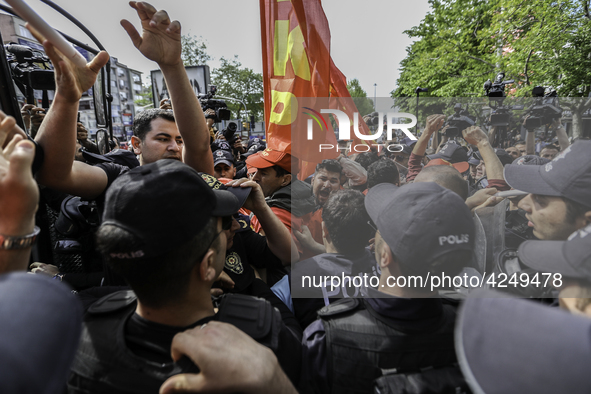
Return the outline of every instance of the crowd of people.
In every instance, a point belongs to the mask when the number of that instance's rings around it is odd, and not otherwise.
[[[391,141],[398,149],[338,156],[321,161],[308,179],[295,172],[301,160],[256,138],[244,143],[212,131],[212,122],[194,94],[181,62],[181,24],[146,2],[130,2],[143,26],[141,33],[127,19],[120,22],[139,51],[162,69],[171,99],[159,109],[144,110],[135,116],[130,148],[100,155],[77,116],[80,96],[92,86],[109,56],[101,51],[84,69],[76,66],[33,29],[55,68],[56,92],[50,109],[43,115],[34,106],[22,107],[35,140],[17,126],[15,119],[0,112],[0,317],[1,393],[145,393],[212,392],[278,393],[590,393],[587,368],[591,353],[591,140],[570,141],[559,119],[554,123],[558,145],[537,146],[533,133],[503,149],[493,147],[495,131],[473,126],[463,129],[461,138],[441,138],[446,116],[431,114],[417,140],[408,138]]]

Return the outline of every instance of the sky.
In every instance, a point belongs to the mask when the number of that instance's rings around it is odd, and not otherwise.
[[[419,24],[429,10],[428,0],[323,0],[322,4],[331,29],[331,55],[336,65],[349,80],[357,78],[370,99],[374,96],[374,89],[377,97],[388,97],[395,86],[399,73],[399,63],[406,55],[406,48],[413,42],[402,32]],[[182,27],[182,33],[202,37],[207,46],[207,52],[215,59],[208,64],[215,69],[221,57],[230,58],[237,54],[242,65],[262,74],[262,63],[259,0],[154,0],[150,3],[158,9],[165,9],[171,18],[179,20]],[[134,47],[119,21],[126,18],[140,30],[139,18],[126,0],[52,0],[73,15],[95,35],[111,55],[118,58],[119,62],[144,73],[144,77],[149,76],[150,70],[158,69],[156,63],[147,60]],[[77,27],[39,0],[25,1],[55,28],[95,47]]]

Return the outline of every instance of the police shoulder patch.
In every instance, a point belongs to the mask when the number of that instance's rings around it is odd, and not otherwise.
[[[200,175],[205,182],[206,182],[209,187],[215,190],[219,189],[224,185],[220,182],[214,177],[208,174],[204,173],[200,173]]]
[[[236,252],[232,252],[226,256],[225,267],[236,274],[242,274],[244,271],[243,265],[240,257]]]

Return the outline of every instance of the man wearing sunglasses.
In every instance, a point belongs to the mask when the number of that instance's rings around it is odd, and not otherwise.
[[[235,192],[211,189],[198,173],[187,165],[175,160],[161,160],[138,167],[119,177],[108,190],[102,224],[97,233],[97,246],[112,269],[125,278],[132,290],[112,293],[91,305],[86,314],[81,341],[68,384],[70,393],[96,393],[157,392],[161,384],[172,375],[189,370],[190,366],[173,362],[169,351],[174,335],[188,329],[207,324],[210,320],[220,320],[233,324],[265,342],[265,337],[276,335],[279,340],[275,346],[268,346],[273,350],[284,349],[276,354],[290,378],[297,379],[297,369],[286,364],[287,350],[298,353],[299,340],[282,324],[279,312],[264,300],[235,295],[225,299],[220,306],[219,315],[215,314],[210,293],[211,286],[218,278],[224,266],[227,239],[224,232],[230,228],[233,222],[232,216],[242,206]],[[248,319],[240,311],[265,317],[269,329],[248,328]]]

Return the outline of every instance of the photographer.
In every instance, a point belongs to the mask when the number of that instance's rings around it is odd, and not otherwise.
[[[25,124],[25,128],[29,130],[30,135],[34,138],[35,137],[44,118],[46,113],[45,109],[37,107],[32,104],[25,104],[21,109],[21,115]]]
[[[246,150],[242,143],[242,138],[241,136],[237,136],[236,138],[235,136],[234,142],[232,145],[234,152],[237,153],[241,155],[245,153],[247,151]]]
[[[94,142],[89,139],[89,133],[84,124],[78,121],[77,124],[77,141],[86,151],[97,154],[100,154],[98,147]]]
[[[246,151],[242,144],[242,138],[237,132],[237,126],[235,122],[230,122],[224,130],[220,131],[215,134],[215,140],[226,140],[231,147],[234,155],[239,161],[240,155],[245,153]]]

